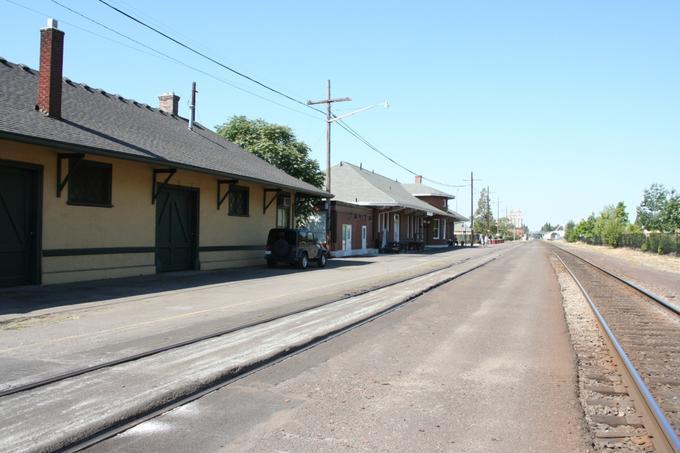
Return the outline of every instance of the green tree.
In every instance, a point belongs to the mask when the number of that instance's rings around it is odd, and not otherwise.
[[[579,239],[587,240],[591,240],[596,236],[595,232],[597,220],[593,212],[589,217],[580,221],[576,226],[575,230],[576,234]]]
[[[223,124],[216,126],[217,133],[287,173],[316,187],[322,188],[324,183],[324,174],[321,170],[317,161],[309,157],[310,149],[308,145],[297,139],[294,133],[289,127],[267,122],[261,119],[251,120],[244,116],[234,116]],[[295,215],[297,225],[304,224],[313,212],[313,206],[317,200],[299,194],[296,196]]]
[[[667,201],[662,210],[660,217],[661,225],[661,229],[666,232],[671,233],[678,232],[680,229],[680,194],[676,193],[675,190],[671,190],[668,195]]]
[[[569,242],[574,242],[578,240],[578,236],[576,228],[576,225],[573,220],[569,220],[566,225],[565,228],[565,239]]]
[[[556,226],[551,225],[551,223],[550,222],[546,222],[541,228],[540,232],[543,233],[545,233],[553,231],[556,229]]]
[[[475,233],[492,237],[496,232],[496,228],[490,203],[487,189],[485,187],[481,192],[474,218],[474,229]]]
[[[662,184],[654,183],[648,188],[644,190],[642,203],[636,208],[637,216],[636,223],[649,231],[663,231],[663,225],[662,214],[669,198],[669,192]]]
[[[604,208],[597,219],[596,226],[596,234],[600,236],[604,244],[616,247],[620,246],[621,236],[627,229],[628,225],[628,216],[625,209],[625,205],[622,201],[615,206],[611,205]]]
[[[513,224],[511,223],[509,219],[504,217],[499,219],[497,223],[497,234],[505,240],[511,240],[515,238],[515,236],[513,233],[515,229]]]

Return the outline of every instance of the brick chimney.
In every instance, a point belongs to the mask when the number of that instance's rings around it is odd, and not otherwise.
[[[422,176],[418,175],[419,176],[415,176],[415,183],[418,184],[422,184]]]
[[[158,97],[160,103],[159,107],[161,111],[174,115],[178,115],[178,105],[180,98],[179,96],[172,92],[167,92]]]
[[[48,19],[47,27],[40,30],[40,66],[36,107],[38,111],[52,118],[61,119],[62,90],[63,56],[64,32],[57,28],[57,19]]]

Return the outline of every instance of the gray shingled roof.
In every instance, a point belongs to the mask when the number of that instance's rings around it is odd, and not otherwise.
[[[456,197],[449,194],[438,190],[429,186],[421,184],[416,183],[414,184],[402,184],[406,189],[410,193],[415,196],[430,196],[443,197],[449,199],[453,199]]]
[[[44,144],[70,150],[157,163],[163,166],[184,168],[239,179],[259,182],[269,187],[284,188],[315,196],[329,196],[326,192],[289,175],[196,122],[193,131],[188,130],[188,121],[178,116],[170,115],[150,106],[64,79],[63,88],[62,119],[49,118],[35,110],[38,76],[38,72],[25,66],[10,63],[0,57],[0,138]]]
[[[469,220],[470,219],[457,212],[453,210],[449,209],[448,208],[447,212],[456,218],[455,221],[464,222]]]
[[[444,216],[453,217],[448,213],[438,209],[410,194],[401,183],[376,173],[361,168],[346,162],[341,162],[341,164],[331,167],[331,190],[334,194],[334,200],[351,204],[374,207],[395,207],[408,208]]]

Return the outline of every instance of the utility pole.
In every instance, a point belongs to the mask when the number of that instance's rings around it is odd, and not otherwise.
[[[331,193],[331,125],[333,121],[331,105],[336,102],[342,102],[351,101],[351,99],[347,97],[333,99],[331,96],[331,81],[327,79],[327,95],[326,99],[314,101],[307,101],[307,105],[326,104],[326,121],[327,125],[326,144],[326,178],[325,191]],[[327,243],[330,243],[330,229],[331,203],[330,199],[327,199],[326,204],[327,211],[326,226],[326,239]]]
[[[470,180],[463,180],[470,182],[470,198],[471,202],[470,209],[470,246],[473,247],[474,245],[474,176],[472,170]]]
[[[196,95],[197,92],[196,87],[196,82],[192,82],[191,98],[190,105],[190,117],[188,125],[189,130],[193,130],[193,126],[195,121],[195,117]]]

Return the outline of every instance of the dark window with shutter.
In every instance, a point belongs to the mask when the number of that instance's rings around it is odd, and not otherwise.
[[[229,215],[234,216],[249,216],[249,189],[246,187],[237,186],[233,186],[229,194]]]
[[[69,181],[68,203],[75,205],[97,206],[104,207],[111,207],[112,179],[112,165],[107,163],[98,162],[85,160],[81,160],[77,165],[71,175]]]

